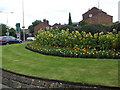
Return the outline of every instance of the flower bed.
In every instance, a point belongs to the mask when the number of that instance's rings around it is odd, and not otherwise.
[[[75,49],[69,48],[64,48],[58,47],[46,46],[36,45],[38,44],[34,42],[32,43],[27,44],[26,48],[31,50],[37,52],[48,55],[52,55],[56,56],[67,57],[82,58],[109,58],[120,59],[120,52],[116,52],[109,50],[105,50],[107,51],[103,50],[98,51],[95,49],[90,49],[82,48],[84,49],[74,48]]]
[[[44,54],[60,56],[69,57],[87,58],[113,58],[120,59],[120,32],[116,33],[112,32],[103,33],[105,32],[96,33],[92,35],[89,31],[89,33],[76,31],[69,32],[69,29],[65,30],[61,30],[61,31],[58,29],[54,29],[56,30],[51,30],[47,31],[43,30],[38,31],[38,33],[35,38],[36,38],[36,41],[32,43],[27,45],[27,48],[34,50],[38,50],[36,51]]]
[[[85,48],[92,49],[96,48],[98,50],[115,50],[113,51],[118,50],[116,51],[120,50],[120,30],[118,33],[108,32],[106,33],[102,32],[93,34],[93,35],[89,32],[90,33],[82,32],[80,33],[79,31],[75,31],[69,32],[69,29],[65,30],[58,31],[60,30],[58,29],[59,30],[54,30],[48,31],[42,30],[38,31],[38,34],[36,36],[36,42],[40,45],[46,46],[45,45],[58,47],[67,48],[78,48],[82,49]]]

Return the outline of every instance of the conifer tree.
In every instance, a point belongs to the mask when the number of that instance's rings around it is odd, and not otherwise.
[[[71,13],[69,13],[69,16],[68,25],[72,25]]]

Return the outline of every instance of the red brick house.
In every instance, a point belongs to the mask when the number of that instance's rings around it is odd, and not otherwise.
[[[41,22],[37,25],[34,27],[34,32],[36,33],[41,29],[45,30],[49,30],[50,28],[49,21],[45,19],[43,19],[43,22]]]
[[[83,16],[83,20],[86,21],[90,23],[96,23],[108,25],[112,25],[113,23],[113,16],[109,15],[105,12],[95,7],[93,7],[93,8],[89,10],[85,13],[81,16]]]

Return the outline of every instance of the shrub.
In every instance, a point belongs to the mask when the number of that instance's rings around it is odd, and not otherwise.
[[[92,35],[90,32],[88,33],[82,31],[81,34],[79,31],[75,31],[69,32],[69,29],[65,30],[60,30],[62,31],[56,30],[52,30],[48,31],[42,30],[39,31],[36,37],[36,42],[37,42],[41,45],[45,46],[45,45],[58,47],[67,48],[81,48],[79,49],[86,48],[90,49],[93,48],[91,49],[95,48],[99,50],[101,49],[102,50],[110,50],[108,49],[115,50],[113,49],[118,50],[119,50],[120,33],[118,34],[119,33],[114,34],[111,32],[109,32],[105,34],[104,32],[96,33]]]
[[[118,24],[111,25],[110,28],[111,33],[112,32],[114,28],[117,32],[120,31],[120,23],[116,23]]]
[[[105,34],[108,30],[108,26],[106,26],[99,24],[90,24],[86,25],[79,29],[80,33],[82,31],[89,33],[87,32],[91,32],[92,34],[96,33],[105,32]]]

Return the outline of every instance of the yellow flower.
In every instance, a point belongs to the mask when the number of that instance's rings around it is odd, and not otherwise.
[[[65,31],[65,30],[61,30],[63,34]]]
[[[76,31],[75,30],[76,34],[80,34],[78,33],[80,32]]]
[[[71,32],[74,34],[74,31]]]
[[[79,37],[79,39],[82,39],[82,37]]]
[[[74,37],[77,37],[75,34]]]
[[[86,37],[89,37],[88,33],[87,35],[86,33]]]
[[[70,39],[70,37],[67,38]]]

